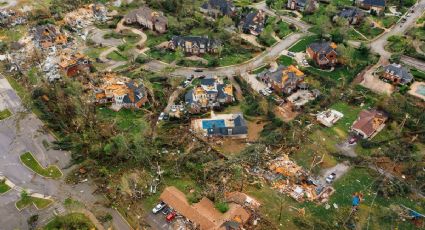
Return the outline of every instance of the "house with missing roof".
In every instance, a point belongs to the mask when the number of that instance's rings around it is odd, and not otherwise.
[[[413,82],[414,79],[413,76],[408,69],[404,67],[401,64],[393,63],[384,67],[384,71],[380,77],[385,80],[389,81],[394,84],[397,85],[407,85]]]
[[[241,21],[239,25],[240,30],[244,33],[249,34],[251,34],[257,36],[263,31],[265,25],[266,15],[264,11],[263,10],[259,10],[257,11],[251,12],[244,16]]]
[[[155,31],[159,33],[165,33],[167,29],[168,23],[168,19],[164,16],[162,12],[153,10],[148,7],[144,6],[142,7],[134,10],[128,13],[124,18],[124,22],[127,24],[134,24],[136,23],[151,30]]]
[[[337,60],[338,54],[336,50],[337,46],[335,43],[331,42],[323,41],[319,41],[321,42],[315,42],[311,44],[307,47],[306,53],[316,64],[322,68],[323,67],[335,66],[337,64]]]
[[[347,8],[345,8],[341,10],[338,14],[334,16],[333,20],[335,21],[339,18],[343,18],[347,19],[349,24],[352,25],[357,25],[361,23],[365,16],[365,13],[361,10],[357,8],[351,7]]]
[[[386,5],[386,0],[360,0],[356,3],[358,4],[360,8],[367,10],[374,11],[378,14],[380,14],[384,13]]]
[[[223,105],[231,103],[235,101],[235,98],[233,94],[233,86],[230,84],[225,84],[222,79],[216,78],[207,78],[201,79],[200,84],[196,86],[185,94],[185,102],[189,109],[189,112],[194,113],[198,113],[203,110],[217,108]]]
[[[286,7],[287,9],[301,11],[299,12],[312,13],[318,8],[319,5],[317,0],[288,0]]]
[[[246,122],[243,117],[242,113],[232,114],[215,114],[212,110],[211,114],[211,118],[199,119],[193,119],[191,125],[194,131],[201,134],[205,137],[225,137],[238,139],[242,139],[247,138],[248,132],[248,128]]]
[[[387,121],[388,117],[384,112],[374,109],[372,110],[364,110],[360,112],[358,117],[351,127],[351,130],[364,139],[371,139],[385,127],[385,122]]]
[[[86,73],[90,72],[91,63],[90,61],[85,55],[78,52],[74,52],[71,50],[67,49],[60,53],[58,66],[65,76],[70,77],[76,76],[77,75],[83,72],[87,72]]]
[[[236,8],[232,0],[209,0],[200,6],[200,11],[209,16],[216,18],[220,16],[225,16],[232,17],[236,15]]]
[[[223,213],[216,209],[214,203],[204,196],[199,202],[191,204],[188,201],[185,194],[173,186],[166,187],[160,196],[160,200],[166,203],[170,207],[174,209],[179,214],[186,218],[193,226],[189,229],[212,230],[236,230],[243,229],[243,227],[248,221],[251,214],[240,204],[229,202],[229,210]]]
[[[102,79],[102,83],[97,87],[94,88],[95,104],[111,104],[111,110],[118,111],[123,108],[131,108],[135,109],[140,108],[147,102],[147,95],[143,84],[138,83],[125,77],[119,76],[113,73],[105,73],[105,75]]]
[[[208,38],[208,36],[174,36],[171,40],[168,45],[168,48],[174,51],[179,48],[186,54],[191,55],[200,55],[208,53],[213,54],[218,53],[221,46],[220,42],[217,40]]]
[[[276,92],[287,95],[290,94],[296,90],[298,85],[304,80],[304,73],[297,68],[293,65],[287,66],[279,65],[275,71],[266,70],[257,75],[258,77]]]
[[[339,120],[344,116],[342,113],[332,109],[328,109],[328,110],[318,113],[316,117],[319,122],[324,125],[328,127],[331,127]]]
[[[68,41],[67,36],[59,31],[54,25],[50,24],[46,24],[44,25],[39,25],[35,27],[32,29],[33,39],[36,46],[43,49],[47,49],[53,47],[65,47]]]

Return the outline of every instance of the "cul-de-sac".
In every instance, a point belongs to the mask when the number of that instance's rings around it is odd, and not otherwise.
[[[32,0],[0,0],[0,230],[343,230],[406,230],[425,229],[425,0]]]

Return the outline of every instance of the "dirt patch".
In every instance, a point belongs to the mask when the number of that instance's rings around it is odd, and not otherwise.
[[[288,122],[292,120],[297,116],[299,115],[299,113],[293,110],[293,107],[291,103],[286,103],[281,106],[279,106],[275,107],[275,111],[274,111],[276,115],[277,116],[283,120],[283,121]]]

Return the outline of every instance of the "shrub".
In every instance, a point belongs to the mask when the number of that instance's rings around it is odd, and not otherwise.
[[[220,203],[216,203],[215,206],[221,213],[224,213],[228,211],[229,209],[229,207],[227,203],[225,202],[218,202]]]

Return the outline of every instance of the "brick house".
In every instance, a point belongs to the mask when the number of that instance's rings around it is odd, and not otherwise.
[[[295,91],[297,87],[304,79],[304,73],[295,67],[296,66],[291,65],[287,67],[280,64],[276,70],[272,72],[273,71],[265,70],[257,76],[270,87],[274,89],[274,91],[279,93],[288,95]]]
[[[156,11],[155,11],[145,6],[138,9],[134,10],[127,14],[124,18],[125,23],[128,24],[133,24],[137,23],[142,26],[154,31],[161,33],[165,33],[167,29],[168,23],[168,19],[164,16],[162,12]]]
[[[414,80],[413,76],[409,71],[409,70],[399,64],[393,63],[384,67],[384,71],[381,76],[381,78],[388,80],[394,84],[399,85],[405,85],[409,84]]]
[[[221,45],[219,41],[212,39],[207,38],[209,37],[193,36],[174,36],[170,42],[169,43],[168,48],[174,51],[178,48],[180,48],[185,54],[194,55],[201,55],[207,53],[209,53],[214,54],[219,52],[219,49]]]
[[[374,11],[378,13],[376,14],[382,14],[385,10],[386,4],[386,0],[360,0],[358,3],[359,6],[364,9]]]
[[[287,9],[296,10],[302,12],[309,13],[313,13],[318,7],[318,2],[315,0],[288,0],[286,7]]]
[[[322,41],[320,42],[316,42],[309,45],[306,51],[308,55],[317,65],[321,67],[334,66],[337,64],[337,57],[338,55],[336,50],[337,46],[335,43]]]

